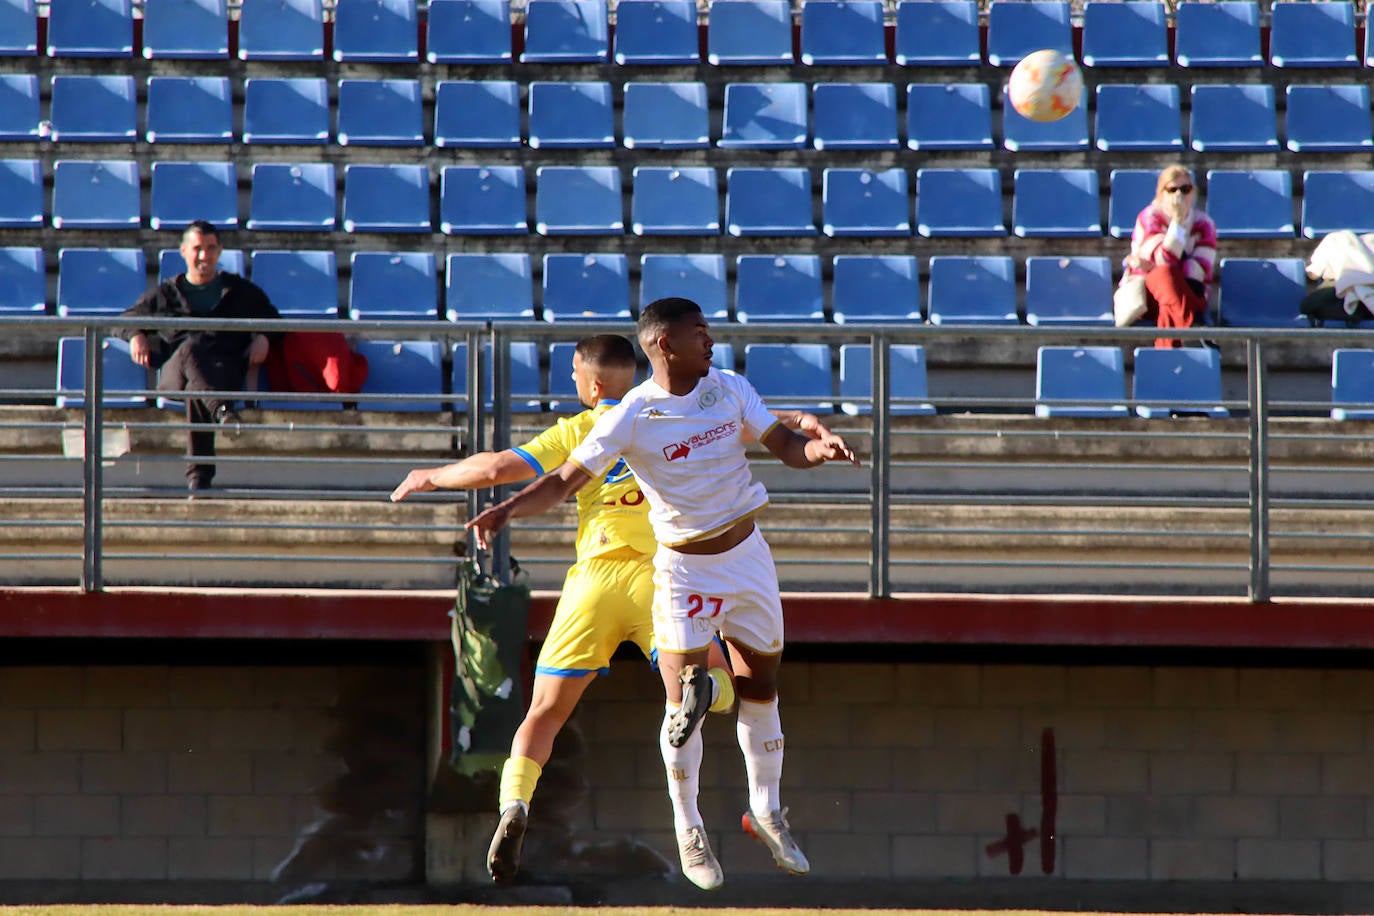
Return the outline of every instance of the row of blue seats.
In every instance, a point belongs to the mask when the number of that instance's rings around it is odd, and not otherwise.
[[[248,78],[244,86],[242,141],[251,144],[324,145],[332,136],[344,146],[433,146],[448,148],[608,149],[617,145],[616,113],[610,81],[531,81],[527,94],[528,129],[522,129],[521,87],[515,80],[441,81],[436,84],[432,134],[426,138],[420,81],[340,79],[333,112],[324,78]],[[891,83],[734,82],[725,84],[720,136],[713,143],[721,149],[898,149],[900,123],[905,122],[905,146],[922,150],[986,150],[994,148],[992,90],[985,82],[905,84],[905,119],[899,116],[898,87]],[[136,80],[124,75],[59,75],[51,78],[50,118],[43,119],[36,75],[0,73],[0,141],[226,143],[235,139],[231,86],[227,77],[151,77],[147,79],[145,128],[140,135]],[[1194,84],[1187,119],[1190,149],[1208,152],[1270,152],[1280,150],[1275,89],[1267,84]],[[618,144],[635,149],[701,149],[713,146],[707,88],[704,82],[625,82]],[[1172,83],[1100,84],[1096,89],[1094,145],[1103,150],[1183,151],[1181,89]],[[1298,152],[1356,152],[1374,148],[1367,84],[1286,86],[1285,147]],[[1061,120],[1045,123],[1032,121],[1002,105],[1002,146],[1012,151],[1076,151],[1090,148],[1088,105],[1080,105]]]
[[[804,0],[800,4],[799,55],[794,56],[794,20],[791,0],[740,0],[711,7],[707,21],[706,60],[713,65],[978,65],[1010,66],[1039,47],[1073,53],[1071,10],[1068,0],[993,0],[987,8],[987,53],[983,56],[977,0],[899,0],[893,27],[893,52],[889,56],[882,0]],[[696,0],[626,0],[617,4],[613,42],[606,0],[528,0],[524,7],[522,63],[616,63],[624,65],[698,64],[701,58]],[[420,59],[420,34],[425,35],[426,59],[436,64],[508,63],[514,60],[508,0],[430,0],[423,28],[415,0],[335,0],[332,36],[335,61],[413,63]],[[1355,67],[1362,63],[1356,44],[1356,9],[1351,0],[1314,3],[1281,0],[1271,5],[1268,62],[1277,67]],[[1224,3],[1182,2],[1173,11],[1176,33],[1174,61],[1184,67],[1262,66],[1260,7],[1255,0],[1230,0]],[[1096,1],[1083,7],[1082,58],[1087,66],[1163,66],[1168,64],[1168,10],[1160,0]],[[142,54],[149,58],[227,59],[230,55],[228,0],[144,0]],[[283,0],[277,3],[243,3],[238,24],[238,56],[245,60],[324,60],[326,27],[322,0]],[[56,57],[132,57],[135,53],[132,0],[50,0],[46,53]],[[0,0],[0,55],[38,54],[36,0]],[[1367,34],[1363,62],[1374,61],[1374,41]]]

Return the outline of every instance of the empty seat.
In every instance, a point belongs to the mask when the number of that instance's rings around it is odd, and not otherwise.
[[[1374,419],[1374,398],[1374,350],[1347,348],[1338,348],[1333,352],[1331,381],[1332,401],[1331,418],[1338,420],[1363,420]],[[1346,407],[1333,405],[1367,405],[1362,407]]]
[[[0,73],[0,141],[37,141],[40,137],[40,100],[37,77],[30,74]]]
[[[440,206],[440,229],[447,234],[523,234],[528,233],[525,172],[520,166],[445,166],[441,173]]]
[[[901,66],[978,66],[982,61],[978,6],[976,0],[899,0],[896,14],[894,44],[894,61]]]
[[[1278,150],[1274,88],[1268,84],[1244,85],[1193,85],[1191,90],[1190,135],[1192,148],[1199,151],[1260,152]]]
[[[813,88],[813,144],[816,149],[895,149],[898,145],[896,89],[890,82],[877,83],[818,83]]]
[[[1360,64],[1356,46],[1355,6],[1348,0],[1328,0],[1318,3],[1279,0],[1271,5],[1270,46],[1270,62],[1276,67],[1354,67]]]
[[[993,0],[988,9],[988,62],[994,66],[1005,67],[1013,66],[1029,53],[1041,49],[1057,50],[1070,57],[1074,56],[1069,3],[1064,0]]]
[[[717,144],[720,148],[799,149],[806,145],[808,135],[807,100],[807,84],[795,82],[771,82],[767,83],[729,83],[725,88],[722,135]]]
[[[222,77],[155,77],[147,79],[147,126],[145,137],[148,143],[227,143],[233,140],[233,102],[229,79]]]
[[[55,141],[106,142],[133,142],[137,137],[137,111],[134,81],[131,76],[89,76],[59,75],[52,79],[51,122],[51,139]]]
[[[29,316],[46,313],[46,291],[45,262],[43,249],[35,247],[0,247],[0,314],[25,315]]]
[[[252,281],[266,293],[273,304],[283,316],[335,319],[339,317],[339,290],[336,255],[333,250],[259,250],[251,254]]]
[[[1183,147],[1179,87],[1172,83],[1154,84],[1103,84],[1096,88],[1096,147],[1106,151],[1181,151]],[[1110,2],[1106,0],[1097,0],[1097,5],[1123,6],[1137,1]]]
[[[820,260],[817,255],[739,255],[736,260],[735,301],[735,318],[741,322],[794,321],[823,321],[824,317]]]
[[[614,50],[615,63],[622,65],[652,65],[697,64],[700,60],[696,3],[692,0],[641,0],[617,5]]]
[[[420,81],[411,79],[366,80],[342,79],[338,87],[338,117],[337,140],[340,145],[393,146],[423,146],[424,142]]]
[[[227,0],[143,0],[143,56],[148,58],[227,60],[229,55]]]
[[[622,144],[627,148],[666,149],[684,149],[705,148],[710,145],[710,126],[706,87],[703,82],[634,82],[624,84]]]
[[[1018,324],[1014,266],[1011,258],[1004,256],[936,256],[931,258],[928,296],[927,301],[931,323],[939,325],[971,324]]]
[[[1100,346],[1043,346],[1037,350],[1036,399],[1035,415],[1039,417],[1121,417],[1129,415],[1125,405],[1112,402],[1125,400],[1124,356],[1120,347]]]
[[[34,0],[0,0],[0,56],[32,56],[37,54],[37,12]]]
[[[336,220],[336,187],[334,165],[326,163],[254,163],[252,170],[250,217],[246,226],[253,230],[292,231],[333,231]]]
[[[472,81],[439,81],[435,90],[434,129],[434,146],[439,147],[478,148],[518,148],[522,142],[519,86],[512,80],[476,80]]]
[[[59,251],[59,265],[57,291],[57,312],[59,316],[85,316],[116,315],[132,305],[146,291],[148,284],[145,259],[141,248],[64,248]]]
[[[1148,67],[1169,65],[1167,26],[1165,5],[1157,0],[1089,0],[1083,8],[1082,60],[1087,67]]]
[[[1114,325],[1111,265],[1107,257],[1083,256],[1033,256],[1026,259],[1025,307],[1027,324],[1035,326],[1062,325]]]
[[[438,306],[436,260],[433,252],[393,252],[368,251],[352,253],[349,286],[349,315],[356,320],[388,320],[392,319],[431,320],[439,317]]]
[[[773,235],[778,236],[815,235],[811,197],[811,180],[809,169],[796,167],[762,168],[733,167],[727,170],[726,222],[729,234],[735,236]]]
[[[1158,173],[1154,170],[1130,169],[1114,169],[1110,174],[1110,193],[1108,227],[1110,235],[1115,238],[1129,238],[1132,234],[1137,216],[1154,199]]]
[[[345,167],[345,184],[343,206],[343,225],[346,232],[431,233],[429,182],[428,168],[424,165],[393,164],[387,165],[350,164]]]
[[[602,235],[623,233],[624,226],[620,171],[615,166],[540,166],[536,172],[536,231],[542,235]]]
[[[933,150],[986,150],[992,148],[990,89],[986,83],[971,83],[909,84],[907,94],[907,146],[912,149]],[[935,3],[941,0],[909,0],[909,2]]]
[[[610,84],[602,81],[568,82],[533,81],[529,85],[529,144],[531,148],[608,148],[615,145],[614,120]]]
[[[834,413],[834,394],[830,348],[827,344],[804,343],[781,344],[751,343],[745,346],[745,376],[771,409],[799,409],[821,414]]]
[[[532,275],[530,256],[526,253],[451,253],[447,256],[445,285],[447,318],[451,321],[467,321],[496,319],[525,320],[534,319]]]
[[[549,383],[546,390],[550,397],[549,409],[553,411],[566,412],[575,412],[583,409],[572,377],[573,363],[577,344],[563,342],[549,344]]]
[[[412,396],[376,399],[360,398],[357,403],[360,410],[411,412],[435,412],[443,408],[443,385],[442,350],[440,342],[431,340],[415,341],[365,340],[358,341],[355,351],[367,359],[368,371],[359,395]]]
[[[108,58],[129,57],[133,56],[133,14],[131,0],[49,0],[47,24],[47,52],[50,57],[99,57]]]
[[[718,235],[720,231],[720,206],[716,171],[709,167],[660,167],[636,166],[633,172],[633,192],[631,206],[631,227],[635,235]]]
[[[642,254],[640,261],[640,308],[658,299],[674,296],[690,299],[698,304],[707,318],[713,320],[727,320],[729,315],[728,309],[725,260],[723,254]]]
[[[429,63],[458,64],[487,64],[508,63],[512,60],[511,19],[508,0],[431,0],[428,6],[426,56]]]
[[[1182,67],[1252,67],[1261,66],[1259,18],[1258,4],[1252,0],[1231,0],[1225,3],[1179,3],[1176,9],[1175,61]]]
[[[608,17],[606,0],[528,0],[525,7],[525,41],[521,61],[525,63],[567,63],[582,62],[605,63],[608,58]]]
[[[1220,405],[1222,398],[1222,380],[1220,352],[1209,347],[1161,348],[1134,349],[1133,400],[1150,403],[1136,404],[1135,411],[1139,416],[1147,418],[1181,415],[1203,415],[1215,418],[1226,418],[1230,412]]]
[[[800,46],[802,63],[809,65],[885,65],[887,61],[884,31],[883,6],[880,0],[805,0],[802,7]]]
[[[150,226],[153,230],[170,229],[183,229],[191,222],[198,219],[208,220],[221,230],[238,228],[238,196],[236,167],[232,162],[212,161],[178,162],[159,161],[152,164]]]
[[[922,402],[927,396],[927,376],[924,349],[921,345],[890,345],[889,350],[889,369],[888,380],[889,400],[888,413],[894,416],[932,415],[936,411],[931,404]],[[847,344],[840,347],[840,361],[839,378],[841,409],[846,414],[858,416],[871,415],[874,408],[872,366],[873,358],[871,345]]]
[[[593,254],[545,254],[543,258],[542,297],[542,316],[546,321],[630,318],[630,310],[628,265],[626,255],[619,253],[597,253]]]
[[[920,235],[928,237],[947,236],[1001,236],[1007,234],[1002,218],[1001,176],[997,169],[938,169],[924,168],[917,171],[916,219]]]
[[[1089,149],[1088,119],[1087,104],[1078,104],[1066,115],[1056,120],[1045,122],[1031,120],[1018,113],[1012,105],[1004,99],[1002,109],[1003,143],[1006,149],[1019,152],[1038,151],[1080,151]],[[1000,0],[1000,2],[1022,2],[1022,0]]]
[[[916,324],[922,323],[918,268],[915,257],[910,255],[836,255],[833,261],[832,294],[832,313],[837,323],[852,322],[858,323],[895,321]]]
[[[330,117],[327,82],[319,78],[251,78],[246,80],[243,113],[243,142],[248,143],[293,144],[325,144],[329,139]]]
[[[333,36],[333,58],[339,62],[409,63],[418,61],[417,4],[412,0],[335,0]]]
[[[1286,90],[1287,101],[1285,121],[1288,149],[1297,152],[1321,151],[1338,152],[1360,152],[1374,147],[1374,141],[1371,137],[1369,86],[1361,84],[1289,86]]]
[[[792,36],[792,9],[790,0],[739,0],[713,6],[708,17],[708,62],[716,66],[787,64],[794,63]]]
[[[52,215],[52,226],[61,229],[137,229],[141,224],[139,167],[136,162],[129,160],[59,160],[54,167]]]
[[[178,248],[159,249],[158,256],[158,283],[174,278],[185,271],[185,261]],[[218,270],[247,277],[245,253],[239,249],[223,249],[218,260]]]
[[[129,393],[148,390],[147,370],[133,361],[128,341],[106,337],[101,342],[101,360],[103,371],[101,404],[106,408],[134,408],[147,406],[146,396]],[[82,408],[85,403],[85,378],[86,342],[84,337],[63,337],[58,340],[57,375],[56,385],[59,392],[72,391],[82,393],[78,395],[57,394],[56,406],[60,408]]]
[[[911,209],[906,170],[899,168],[877,171],[860,168],[826,168],[823,174],[823,232],[830,237],[861,236],[898,236],[911,234]]]
[[[1358,233],[1374,232],[1374,171],[1320,171],[1310,170],[1303,173],[1302,234],[1305,238],[1318,239],[1336,230],[1348,230]]]
[[[1102,235],[1097,171],[1090,169],[1016,169],[1014,175],[1013,228],[1017,237],[1098,237]]]
[[[238,34],[239,46],[238,55],[241,60],[324,60],[324,33],[322,0],[278,0],[273,3],[245,3],[241,8]]]
[[[1307,327],[1310,323],[1298,310],[1299,303],[1306,293],[1305,263],[1299,258],[1272,258],[1222,258],[1219,267],[1220,287],[1219,312],[1221,324],[1239,327]]]
[[[510,409],[517,411],[542,411],[538,348],[535,343],[527,341],[512,341],[507,348],[509,372]],[[469,393],[469,368],[467,343],[454,344],[452,352],[452,391],[456,409],[468,410]],[[494,372],[491,343],[483,345],[483,389],[485,393],[485,410],[493,410]]]
[[[36,228],[42,226],[44,210],[42,175],[40,161],[36,159],[0,159],[0,228]]]
[[[1292,186],[1290,173],[1285,169],[1256,169],[1252,170],[1209,170],[1207,174],[1207,212],[1215,222],[1219,238],[1289,238],[1294,235]]]

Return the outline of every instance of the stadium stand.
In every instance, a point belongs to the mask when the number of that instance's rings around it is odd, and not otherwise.
[[[1167,24],[1165,5],[1159,0],[1090,0],[1083,6],[1082,61],[1086,67],[1163,67],[1169,65]]]
[[[1100,237],[1102,232],[1097,174],[1094,169],[1015,169],[1014,176],[1013,231],[1018,237]]]
[[[1269,60],[1274,67],[1289,68],[1359,67],[1359,59],[1356,52],[1356,33],[1354,5],[1348,0],[1331,0],[1321,3],[1309,3],[1278,0],[1270,8]]]
[[[631,228],[635,235],[719,235],[721,226],[716,171],[708,167],[663,167],[635,166],[633,173],[633,193],[631,201]]]
[[[207,220],[223,231],[238,228],[238,199],[236,166],[231,162],[199,161],[177,162],[159,161],[152,164],[149,225],[153,230],[182,229],[197,218]]]
[[[1340,85],[1289,85],[1286,89],[1286,105],[1285,120],[1287,149],[1294,152],[1362,152],[1374,147],[1374,140],[1371,136],[1369,86],[1361,84]]]
[[[1096,147],[1104,151],[1164,151],[1177,152],[1183,149],[1181,126],[1182,120],[1179,88],[1174,83],[1156,84],[1100,84],[1096,91]],[[1099,5],[1112,6],[1125,6],[1139,1],[1106,2]]]
[[[745,375],[770,409],[800,409],[819,414],[833,413],[835,409],[831,367],[831,348],[825,344],[786,344],[750,343],[744,347]]]
[[[43,186],[40,160],[36,159],[0,159],[0,228],[35,228],[42,225],[44,217]]]
[[[133,55],[134,20],[131,0],[48,0],[47,53],[49,57],[127,58]]]
[[[735,300],[736,321],[747,323],[778,321],[824,321],[822,276],[820,258],[814,255],[738,255],[736,261]]]
[[[883,5],[881,0],[847,0],[838,3],[804,2],[801,11],[800,54],[802,63],[807,66],[840,65],[883,65],[887,63],[883,19]]]
[[[1292,183],[1290,173],[1286,169],[1214,170],[1207,171],[1207,212],[1215,221],[1219,238],[1288,238],[1294,236]]]
[[[440,228],[446,234],[476,235],[528,233],[526,201],[526,178],[523,168],[516,166],[445,166],[441,173]]]
[[[58,254],[57,312],[58,316],[106,316],[118,314],[133,304],[147,289],[146,261],[142,249],[124,248],[62,248]]]
[[[63,142],[133,142],[137,135],[137,110],[135,86],[133,76],[113,75],[96,76],[74,75],[56,75],[51,80],[51,140]]]
[[[536,171],[536,231],[542,235],[597,235],[620,234],[624,232],[623,207],[620,171],[613,166],[541,166]]]
[[[544,387],[540,380],[539,352],[536,343],[525,341],[513,341],[509,346],[510,409],[517,411],[538,411],[542,409],[542,392]],[[456,343],[451,350],[452,375],[451,380],[452,399],[457,410],[466,410],[468,397],[468,349],[466,343]],[[494,372],[491,344],[484,345],[485,391],[492,392]],[[489,396],[483,408],[490,411],[495,405]]]
[[[1080,104],[1064,117],[1050,122],[1039,122],[1023,117],[1008,102],[1002,105],[1003,117],[1003,145],[1014,152],[1057,151],[1067,152],[1085,150],[1090,147],[1088,124],[1087,106]]]
[[[140,202],[140,171],[137,162],[130,160],[60,160],[54,164],[52,212],[52,226],[59,229],[138,229],[141,223]]]
[[[37,30],[37,14],[35,0],[0,0],[0,56],[32,56],[38,53]]]
[[[411,233],[431,233],[429,175],[426,165],[395,164],[373,165],[355,163],[345,166],[345,187],[343,201],[343,228],[348,232]]]
[[[1136,414],[1145,418],[1196,415],[1221,418],[1229,417],[1229,411],[1220,405],[1222,398],[1222,367],[1220,351],[1209,347],[1163,348],[1135,348],[1133,356],[1133,400],[1153,403],[1135,404]]]
[[[349,287],[349,316],[355,320],[384,320],[388,319],[425,320],[439,318],[436,258],[432,252],[404,252],[354,251],[351,256]]]
[[[606,0],[527,0],[525,7],[524,49],[520,58],[523,63],[605,63],[608,58],[608,14]]]
[[[30,316],[47,313],[46,296],[45,260],[43,250],[36,247],[0,247],[0,314]]]
[[[907,146],[912,149],[933,150],[987,150],[993,148],[990,91],[986,83],[950,83],[946,84],[914,83],[907,86]]]
[[[696,4],[691,0],[646,0],[617,6],[613,56],[618,65],[675,65],[696,64],[700,62]]]
[[[1255,0],[1235,0],[1223,4],[1183,3],[1176,8],[1175,61],[1179,66],[1187,68],[1226,67],[1256,67],[1263,63],[1260,48],[1259,9]]]
[[[1126,169],[1113,169],[1109,176],[1110,188],[1108,230],[1113,238],[1129,238],[1133,232],[1135,221],[1141,210],[1153,200],[1158,174],[1156,170]]]
[[[630,317],[630,288],[627,256],[620,253],[575,254],[551,254],[544,254],[542,269],[542,312],[546,321],[566,320],[625,319]]]
[[[289,251],[285,250],[256,250],[251,255],[252,281],[263,290],[283,317],[320,318],[339,318],[339,295],[336,253],[332,250]]]
[[[1369,405],[1374,403],[1374,349],[1338,348],[1332,353],[1331,374],[1331,398],[1333,405],[1330,412],[1331,418],[1337,420],[1365,420],[1374,419],[1374,407],[1348,407],[1339,405]]]
[[[801,149],[808,143],[808,90],[806,84],[798,82],[748,83],[728,83],[725,88],[722,133],[716,145],[724,149]]]
[[[1243,327],[1302,327],[1308,324],[1307,319],[1299,314],[1298,305],[1307,290],[1304,262],[1299,258],[1251,258],[1223,257],[1219,265],[1220,288],[1219,319],[1221,325]]]
[[[529,124],[528,144],[532,148],[609,148],[615,145],[614,115],[610,83],[601,81],[567,82],[533,81],[528,88]]]
[[[333,58],[340,62],[383,63],[413,63],[418,61],[417,4],[412,0],[334,0]]]
[[[927,395],[927,373],[924,347],[919,345],[894,345],[889,348],[889,413],[894,416],[912,416],[933,415],[936,411],[933,405],[923,402]],[[843,413],[853,416],[867,416],[873,413],[872,345],[845,344],[840,347],[839,387],[840,407]]]
[[[894,44],[894,60],[900,66],[976,66],[982,61],[978,6],[975,0],[899,0],[896,14]]]
[[[837,323],[902,322],[918,324],[922,322],[919,276],[916,258],[910,255],[835,255],[832,269],[832,316]]]
[[[1042,346],[1037,350],[1035,415],[1039,417],[1123,417],[1129,414],[1125,405],[1113,401],[1125,401],[1125,378],[1123,354],[1119,347],[1105,346]]]
[[[512,61],[511,20],[508,0],[430,0],[427,11],[426,58],[430,63],[451,64],[495,64],[508,63]]]
[[[333,231],[336,223],[336,190],[334,165],[327,163],[254,163],[252,170],[250,216],[246,227],[252,230],[295,231]]]
[[[1014,264],[1008,256],[981,255],[977,256],[935,256],[931,258],[927,304],[931,323],[938,325],[978,324],[1018,324]]]
[[[227,0],[143,0],[143,57],[151,59],[228,60],[229,54]]]
[[[3,73],[0,77],[0,141],[37,141],[40,136],[40,98],[37,77],[29,74]]]
[[[1272,85],[1194,85],[1191,90],[1190,142],[1192,149],[1201,152],[1265,152],[1277,150],[1275,93]]]
[[[710,147],[710,115],[708,107],[706,85],[701,82],[628,82],[623,85],[622,142],[627,149],[697,149]]]
[[[724,321],[729,319],[729,313],[725,257],[721,254],[659,254],[645,253],[640,257],[640,308],[657,299],[673,295],[685,296],[698,303],[709,321]]]
[[[1034,256],[1026,258],[1025,307],[1027,324],[1035,326],[1076,325],[1110,326],[1114,323],[1112,305],[1113,291],[1111,265],[1108,258],[1095,256],[1061,257],[1049,256]]]
[[[794,62],[793,51],[791,3],[787,0],[741,0],[714,8],[708,20],[708,62],[716,66],[734,66],[790,64]]]
[[[1301,219],[1303,238],[1318,239],[1333,231],[1346,230],[1362,233],[1374,231],[1374,171],[1340,171],[1310,170],[1303,173],[1303,189]]]
[[[817,150],[882,149],[898,148],[898,119],[895,87],[889,83],[816,83],[812,91],[813,117],[812,144]]]
[[[1070,17],[1070,4],[1065,0],[994,0],[988,5],[987,62],[996,67],[1012,67],[1029,53],[1041,49],[1052,49],[1073,57],[1073,41]]]
[[[727,170],[726,223],[729,234],[735,236],[807,236],[816,234],[811,199],[811,180],[809,169],[796,167],[759,168],[749,167],[733,167]]]
[[[449,253],[445,268],[445,302],[447,319],[451,321],[517,319],[527,320],[535,317],[531,260],[529,254],[522,253]]]
[[[144,136],[147,143],[228,143],[234,139],[234,117],[232,92],[228,78],[204,76],[154,76],[148,78],[146,93],[146,130]]]
[[[415,413],[437,411],[443,402],[444,375],[441,357],[443,351],[439,341],[401,341],[366,339],[356,343],[355,351],[367,359],[368,371],[366,379],[359,393],[366,395],[413,395],[422,397],[412,400],[358,401],[361,410],[393,411]]]
[[[243,142],[250,144],[327,144],[330,134],[330,114],[327,82],[321,78],[250,78],[245,81],[243,109]]]
[[[107,337],[102,340],[103,389],[101,402],[105,408],[135,408],[147,406],[146,397],[128,392],[149,390],[147,370],[134,362],[129,352],[129,343],[121,339]],[[59,392],[55,405],[60,408],[79,408],[84,407],[86,342],[84,337],[65,337],[58,340],[57,373],[57,387]],[[79,394],[62,394],[69,391]]]
[[[322,0],[280,0],[274,4],[248,3],[241,8],[238,31],[238,55],[242,61],[320,61],[324,59],[324,20]]]
[[[997,169],[975,168],[956,169],[922,168],[917,171],[917,194],[916,215],[919,234],[928,237],[951,236],[962,237],[1006,235],[1006,228],[1002,221],[1001,177]]]
[[[343,78],[338,85],[336,142],[345,146],[420,146],[425,144],[420,81],[412,79],[360,80]]]
[[[904,169],[888,169],[883,171],[849,168],[826,168],[823,174],[823,233],[832,237],[906,236],[911,234],[910,202],[907,174]]]
[[[520,102],[520,88],[514,80],[443,80],[436,83],[434,113],[434,146],[444,148],[518,148],[522,142]]]

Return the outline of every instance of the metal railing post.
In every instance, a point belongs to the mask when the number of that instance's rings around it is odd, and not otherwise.
[[[1253,602],[1267,602],[1270,598],[1269,565],[1269,479],[1267,429],[1267,405],[1266,401],[1264,355],[1261,341],[1250,337],[1247,341],[1247,374],[1250,415],[1249,432],[1250,455],[1249,470],[1250,541],[1249,580],[1249,599]]]
[[[85,347],[83,433],[83,562],[81,588],[85,592],[97,592],[103,589],[102,557],[103,449],[103,355],[102,351],[103,329],[88,325],[84,330]]]
[[[485,374],[483,370],[485,335],[476,330],[466,333],[467,361],[467,406],[469,447],[465,450],[469,455],[485,450],[486,436],[485,385]],[[475,517],[482,510],[481,491],[470,488],[466,493],[467,519]],[[469,531],[468,538],[468,553],[471,557],[475,552],[475,539]]]
[[[886,337],[876,334],[871,339],[872,366],[873,424],[871,467],[871,519],[872,533],[869,592],[871,597],[888,597],[890,593],[890,444],[890,354]]]
[[[502,451],[510,446],[510,364],[508,335],[493,326],[491,330],[493,369],[492,373],[493,383],[492,436],[491,450]],[[493,564],[492,573],[504,581],[508,580],[510,569],[510,541],[509,528],[501,532],[492,546]],[[496,487],[495,496],[503,500],[509,492],[509,486]]]

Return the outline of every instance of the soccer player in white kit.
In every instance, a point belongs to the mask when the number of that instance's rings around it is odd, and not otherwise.
[[[767,490],[750,475],[744,442],[755,439],[791,468],[809,468],[831,460],[858,461],[843,439],[830,433],[814,439],[791,431],[766,409],[754,388],[743,377],[711,366],[713,340],[698,304],[684,298],[665,298],[645,306],[638,323],[640,345],[649,358],[653,374],[602,416],[565,463],[524,490],[467,522],[483,548],[510,519],[549,511],[623,457],[650,503],[650,520],[659,545],[654,558],[653,626],[668,703],[660,738],[684,874],[703,890],[719,887],[724,876],[708,841],[697,801],[703,742],[697,725],[710,705],[710,680],[705,671],[708,644],[718,630],[729,647],[739,701],[737,736],[744,757],[750,795],[742,826],[768,848],[779,867],[793,874],[807,874],[810,864],[791,836],[779,795],[784,745],[777,700],[777,678],[783,644],[783,620],[777,579],[771,552],[752,518],[767,505]]]

